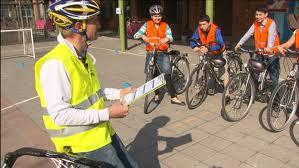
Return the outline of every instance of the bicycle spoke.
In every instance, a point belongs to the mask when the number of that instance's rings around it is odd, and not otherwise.
[[[298,90],[295,89],[295,84],[294,80],[286,80],[282,82],[281,82],[274,91],[269,103],[269,108],[267,118],[270,128],[274,131],[281,131],[289,124],[292,119],[292,117],[295,113],[298,102]]]
[[[225,113],[229,120],[233,121],[237,121],[245,117],[247,114],[251,105],[252,93],[251,88],[252,86],[250,82],[249,83],[249,78],[248,74],[244,73],[242,73],[234,76],[228,84],[223,95],[224,96],[223,101],[223,109]]]

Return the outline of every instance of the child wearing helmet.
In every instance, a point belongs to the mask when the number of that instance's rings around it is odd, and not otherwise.
[[[171,68],[170,57],[167,53],[169,46],[169,42],[173,41],[172,33],[170,28],[166,22],[162,21],[163,8],[159,5],[153,5],[149,8],[149,12],[151,16],[151,20],[147,21],[134,36],[134,39],[139,39],[141,38],[147,43],[146,48],[147,53],[146,57],[145,68],[145,73],[147,73],[148,66],[150,58],[154,56],[152,51],[156,50],[157,52],[156,59],[157,57],[157,63],[159,66],[161,71],[165,74],[166,86],[171,97],[171,103],[184,106],[185,104],[184,102],[178,99],[174,86],[171,80]],[[160,102],[159,91],[155,91],[155,101],[156,103]],[[155,46],[151,45],[154,44]]]

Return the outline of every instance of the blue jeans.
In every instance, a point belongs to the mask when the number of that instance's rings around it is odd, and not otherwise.
[[[173,84],[171,80],[171,66],[170,55],[169,55],[165,52],[157,52],[156,59],[158,66],[161,72],[165,74],[166,86],[170,96],[172,98],[176,97],[176,92]],[[149,52],[147,52],[145,66],[145,73],[148,73],[148,69],[149,63],[152,57],[154,56],[153,53]],[[157,69],[153,76],[155,77],[159,75],[159,71],[158,73]],[[155,90],[155,94],[158,95],[159,95],[159,89],[157,90]]]
[[[111,167],[118,168],[137,168],[139,167],[137,163],[132,159],[118,135],[114,134],[116,135],[111,136],[112,140],[111,144],[109,144],[99,149],[90,152],[80,153],[78,155],[79,157],[83,157],[99,161],[105,162],[111,165]],[[79,166],[80,168],[84,168],[84,166]]]
[[[157,59],[157,63],[162,73],[167,74],[171,74],[171,67],[170,56],[164,52],[158,52],[156,57]],[[148,52],[146,56],[145,69],[145,73],[147,73],[149,62],[153,56],[154,55],[150,52]]]
[[[280,67],[279,58],[278,56],[274,56],[270,57],[266,56],[257,55],[256,59],[259,61],[261,61],[267,64],[269,64],[267,69],[269,73],[270,77],[272,80],[272,88],[274,89],[278,84],[280,72]]]

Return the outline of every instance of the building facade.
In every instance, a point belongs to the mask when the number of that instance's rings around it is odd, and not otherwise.
[[[299,15],[298,17],[299,9],[298,11],[299,1],[297,0],[213,0],[214,4],[214,22],[221,28],[224,35],[228,40],[237,41],[250,27],[254,20],[256,8],[261,5],[268,5],[269,9],[269,14],[276,22],[282,39],[285,40],[290,37],[291,33],[288,17],[291,14],[296,15],[297,20],[294,22],[298,22]],[[164,18],[166,22],[168,22],[172,29],[175,39],[181,39],[181,36],[186,34],[190,36],[196,28],[198,23],[199,17],[205,13],[206,9],[206,0],[127,0],[125,4],[126,17],[139,22],[146,22],[150,17],[148,11],[149,7],[154,4],[161,4],[164,8]],[[103,18],[101,23],[104,29],[114,30],[118,31],[118,15],[115,14],[115,10],[118,6],[118,0],[103,0],[102,8],[103,8],[102,18]]]

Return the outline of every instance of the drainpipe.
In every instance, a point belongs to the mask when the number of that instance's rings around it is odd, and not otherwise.
[[[214,17],[214,0],[206,0],[206,13],[210,18],[211,21],[213,21]]]
[[[125,51],[127,47],[126,31],[125,18],[124,1],[125,0],[118,0],[119,20],[119,30],[120,34],[121,46],[121,51]]]

